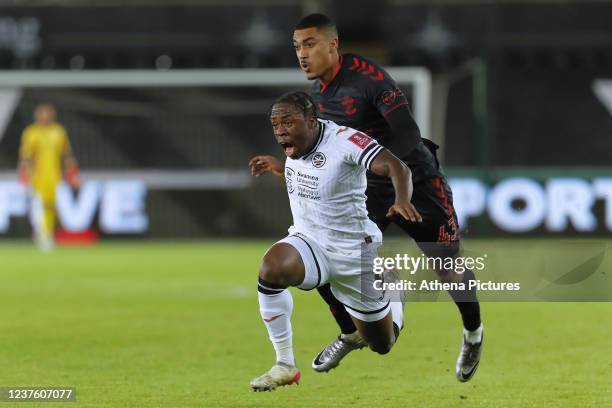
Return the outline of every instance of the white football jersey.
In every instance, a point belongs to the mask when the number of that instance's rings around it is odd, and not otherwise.
[[[367,186],[366,171],[383,147],[370,137],[354,129],[337,125],[335,122],[319,119],[320,130],[316,144],[309,153],[298,159],[286,158],[285,177],[293,218],[293,226],[288,230],[292,234],[298,232],[311,238],[327,249],[333,251],[356,251],[365,242],[382,242],[382,234],[374,222],[368,218],[365,191]]]

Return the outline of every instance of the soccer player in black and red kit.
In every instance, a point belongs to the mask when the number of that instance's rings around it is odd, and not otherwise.
[[[394,202],[394,190],[390,180],[367,173],[368,186],[366,192],[369,216],[383,232],[393,222],[406,232],[428,256],[459,256],[460,250],[459,228],[452,201],[452,193],[435,155],[436,144],[421,137],[405,96],[386,71],[368,59],[352,54],[338,55],[338,29],[329,17],[319,13],[306,16],[294,28],[293,43],[300,66],[309,80],[314,80],[311,93],[319,111],[319,116],[342,125],[358,129],[372,137],[406,163],[412,171],[414,188],[412,202],[422,217],[422,222],[412,222],[397,216],[387,217],[387,210]],[[474,289],[463,291],[449,291],[461,314],[464,327],[462,346],[456,365],[456,375],[459,381],[468,381],[474,374],[479,364],[483,337],[480,310]],[[365,346],[344,306],[334,297],[328,285],[318,288],[319,293],[328,304],[341,330],[341,334],[315,357],[312,366],[317,371],[328,371],[337,366],[342,358],[351,351]],[[256,176],[267,172],[280,176],[284,174],[283,163],[271,156],[257,156],[250,161],[251,173]],[[475,278],[471,270],[461,274],[448,270],[437,272],[443,282],[466,282]]]

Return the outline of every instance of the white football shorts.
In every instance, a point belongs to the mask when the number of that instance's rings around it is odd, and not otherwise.
[[[329,283],[333,294],[345,307],[349,314],[362,321],[369,322],[381,320],[389,313],[390,303],[383,290],[374,289],[375,275],[372,268],[373,260],[377,255],[377,248],[383,243],[379,242],[364,242],[361,246],[361,250],[351,254],[329,250],[322,247],[313,239],[301,233],[294,233],[277,242],[289,244],[299,252],[305,267],[305,277],[303,282],[297,287],[303,290],[311,290]]]

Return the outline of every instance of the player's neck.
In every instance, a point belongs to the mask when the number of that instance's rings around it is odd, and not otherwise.
[[[341,57],[337,55],[336,55],[330,68],[320,77],[320,81],[324,84],[329,84],[337,74],[340,68],[341,64]]]
[[[314,129],[312,134],[313,136],[311,142],[307,148],[305,150],[307,153],[303,156],[302,157],[311,153],[318,141],[320,132],[320,128],[321,124],[320,124],[317,119],[317,122]]]

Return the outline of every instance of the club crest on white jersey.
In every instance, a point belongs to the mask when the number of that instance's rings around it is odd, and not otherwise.
[[[367,215],[365,190],[367,186],[366,171],[383,148],[372,138],[352,128],[342,127],[331,121],[319,120],[320,129],[315,146],[307,154],[297,159],[286,158],[285,177],[294,223],[290,229],[290,233],[298,232],[311,237],[324,246],[354,248],[364,242],[367,236],[379,241],[383,235]]]

